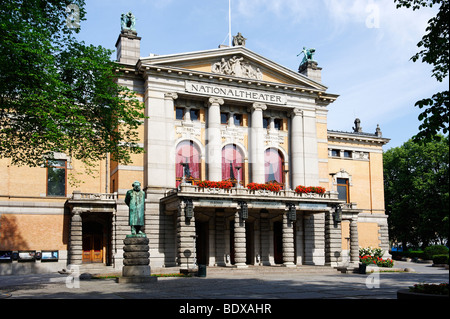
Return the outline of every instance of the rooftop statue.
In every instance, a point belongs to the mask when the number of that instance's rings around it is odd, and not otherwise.
[[[246,37],[245,39],[239,31],[238,34],[235,36],[233,36],[233,46],[245,46]]]
[[[136,31],[135,26],[136,20],[134,15],[130,12],[126,13],[128,14],[122,14],[121,17],[121,29],[122,31],[129,30],[137,32]]]
[[[313,58],[314,52],[315,54],[315,49],[313,48],[308,49],[305,47],[304,46],[302,52],[300,52],[297,56],[304,54],[303,60],[302,60],[301,64],[303,64],[309,61],[316,61]]]

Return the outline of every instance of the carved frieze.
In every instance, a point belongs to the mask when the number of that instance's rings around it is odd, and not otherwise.
[[[259,68],[254,66],[249,63],[244,61],[244,58],[235,56],[228,59],[222,58],[221,61],[212,64],[212,73],[227,75],[252,79],[262,80],[263,76],[262,72]]]

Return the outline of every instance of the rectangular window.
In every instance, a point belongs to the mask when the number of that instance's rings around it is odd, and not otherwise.
[[[228,124],[228,114],[226,113],[221,113],[221,124],[225,124],[224,125]]]
[[[199,119],[199,110],[193,109],[191,109],[190,112],[190,117],[192,121],[198,121]]]
[[[344,178],[337,178],[337,183],[338,199],[346,201],[346,203],[349,203],[350,202],[349,195],[349,183],[348,179]]]
[[[233,117],[233,121],[235,126],[242,126],[242,115],[240,114],[234,114]]]
[[[66,160],[47,160],[47,196],[66,196],[66,178],[67,180],[66,171]]]
[[[344,158],[351,158],[352,156],[352,155],[351,151],[344,151]]]
[[[339,157],[340,155],[340,154],[339,150],[331,150],[331,156],[335,157]]]
[[[263,118],[263,128],[267,129],[269,121],[269,119],[267,118]]]
[[[280,119],[274,119],[274,128],[277,130],[282,130],[282,120]]]
[[[179,120],[183,120],[184,113],[184,109],[182,108],[176,108],[176,119]]]

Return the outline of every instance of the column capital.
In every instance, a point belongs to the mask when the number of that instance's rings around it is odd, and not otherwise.
[[[294,109],[293,108],[289,114],[290,117],[298,116],[302,116],[303,115],[303,111],[301,109],[295,108]]]
[[[216,104],[222,105],[224,104],[224,100],[222,98],[216,97],[211,97],[208,99],[208,103],[209,101],[210,106]]]
[[[170,99],[174,100],[178,98],[178,94],[174,92],[168,92],[164,94],[164,98],[166,99]]]
[[[267,108],[266,104],[257,102],[255,102],[254,104],[253,102],[251,109],[255,111],[260,111],[258,110],[263,111],[267,109]]]

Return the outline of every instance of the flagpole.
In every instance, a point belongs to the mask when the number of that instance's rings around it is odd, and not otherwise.
[[[229,47],[231,47],[231,0],[229,0],[229,33],[228,31],[229,35],[228,34],[229,41]]]

